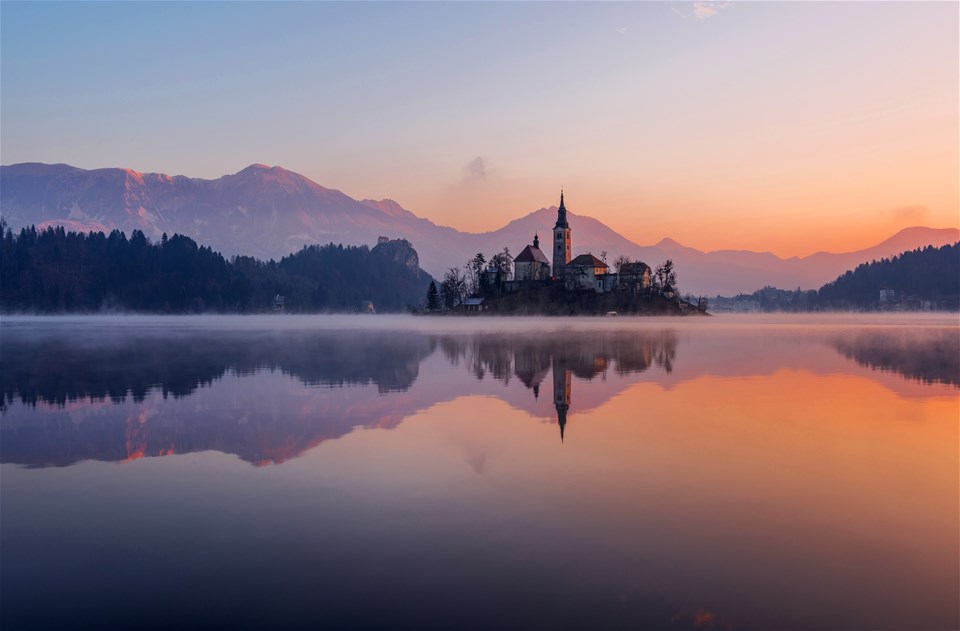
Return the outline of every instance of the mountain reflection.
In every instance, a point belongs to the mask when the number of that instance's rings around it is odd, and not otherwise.
[[[738,376],[770,373],[781,368],[821,369],[825,355],[844,361],[821,343],[817,356],[807,357],[809,344],[794,344],[789,352],[769,352],[768,341],[754,333],[685,335],[682,342],[689,350],[677,367],[680,338],[675,330],[556,331],[539,333],[481,333],[437,335],[412,331],[204,331],[159,329],[118,334],[86,330],[82,336],[36,329],[3,334],[1,461],[33,467],[66,466],[85,460],[119,461],[211,450],[234,455],[256,465],[284,463],[326,440],[337,439],[359,428],[391,428],[416,412],[465,395],[493,394],[539,418],[552,418],[563,442],[572,415],[596,407],[639,380],[676,383],[709,375]],[[873,370],[894,371],[912,379],[960,386],[957,329],[894,334],[878,329],[841,334],[826,341],[842,355]],[[541,390],[550,387],[553,397],[542,402]]]

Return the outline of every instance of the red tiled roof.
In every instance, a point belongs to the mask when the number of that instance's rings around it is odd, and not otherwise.
[[[607,264],[591,254],[583,254],[576,257],[569,262],[568,266],[602,267],[607,268]]]
[[[549,265],[549,261],[542,251],[528,244],[514,260],[515,263],[522,262],[538,262],[545,263]]]

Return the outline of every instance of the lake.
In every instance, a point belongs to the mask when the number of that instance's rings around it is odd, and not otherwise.
[[[3,318],[0,326],[3,404],[0,431],[0,627],[12,629],[155,628],[838,629],[950,629],[960,627],[960,328],[956,315],[722,317],[690,319],[524,319],[355,316]]]

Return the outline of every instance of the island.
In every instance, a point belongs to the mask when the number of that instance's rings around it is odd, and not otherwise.
[[[616,258],[613,269],[606,263],[606,251],[599,258],[588,252],[572,258],[572,229],[568,221],[563,191],[553,229],[552,264],[540,247],[539,233],[514,259],[507,246],[488,260],[479,252],[463,268],[455,267],[448,270],[438,288],[435,282],[430,283],[421,313],[463,315],[708,315],[706,298],[681,297],[676,288],[676,274],[672,261],[668,260],[653,270],[643,261],[634,261],[623,255]]]

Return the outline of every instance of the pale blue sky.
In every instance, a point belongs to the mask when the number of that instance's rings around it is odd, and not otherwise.
[[[850,216],[842,232],[855,233],[871,220],[889,233],[901,207],[924,206],[920,223],[954,226],[958,209],[958,3],[121,3],[1,3],[0,8],[0,157],[4,164],[27,161],[64,162],[87,168],[113,166],[213,178],[257,162],[280,165],[356,197],[390,197],[440,223],[471,229],[493,229],[517,216],[553,202],[561,183],[571,192],[572,208],[605,220],[642,243],[668,235],[701,247],[744,246],[761,237],[787,255],[821,247],[774,243],[776,225],[811,217]],[[689,226],[722,219],[757,226],[715,244]],[[795,232],[809,239],[823,236],[822,225],[798,223]]]

